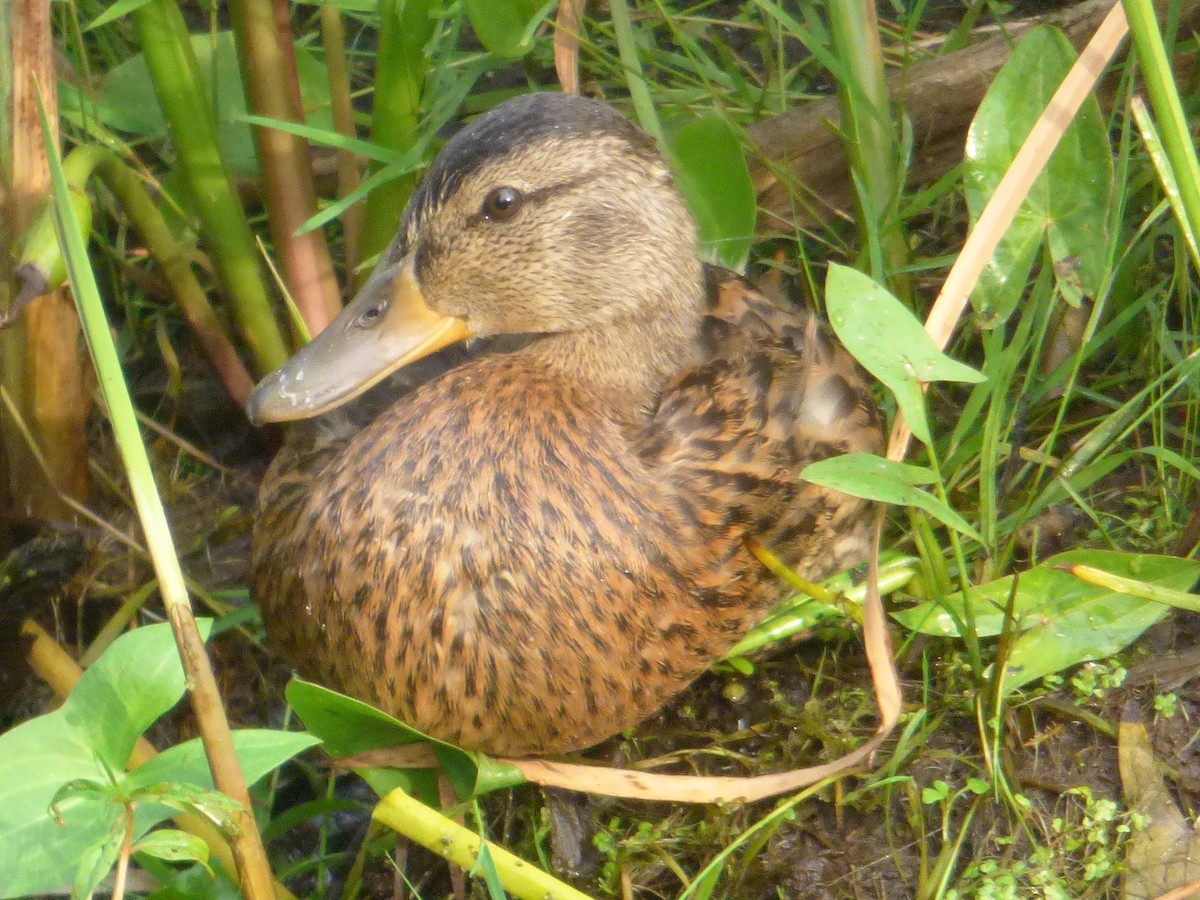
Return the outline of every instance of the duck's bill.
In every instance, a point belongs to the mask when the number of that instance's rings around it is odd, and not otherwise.
[[[378,266],[360,292],[333,322],[283,366],[259,382],[247,402],[247,415],[256,424],[289,421],[313,416],[332,410],[359,395],[393,372],[444,347],[472,336],[463,320],[438,314],[428,308],[413,272],[411,254],[396,263]]]

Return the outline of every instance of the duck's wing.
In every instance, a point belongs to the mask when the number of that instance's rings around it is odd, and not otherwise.
[[[709,311],[704,324],[706,355],[701,364],[680,374],[667,385],[640,449],[644,458],[662,472],[676,490],[680,506],[705,539],[723,547],[741,536],[753,536],[807,577],[816,578],[861,561],[867,551],[870,503],[802,481],[799,474],[809,462],[849,452],[880,452],[883,442],[882,421],[866,378],[850,356],[811,313],[771,300],[733,272],[709,269]]]

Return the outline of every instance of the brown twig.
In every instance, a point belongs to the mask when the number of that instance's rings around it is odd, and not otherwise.
[[[44,470],[33,458],[23,437],[8,427],[1,427],[7,480],[3,492],[10,508],[46,518],[69,519],[71,512],[60,496],[82,499],[88,492],[86,422],[91,410],[87,381],[91,371],[79,351],[79,324],[72,301],[65,291],[53,290],[44,296],[24,301],[25,309],[20,326],[0,333],[0,376],[46,462]],[[56,85],[52,51],[51,4],[41,2],[5,4],[0,25],[0,38],[12,49],[2,102],[8,104],[4,136],[7,171],[1,174],[0,245],[6,247],[25,230],[48,191],[50,180],[33,84]],[[57,100],[52,88],[46,100],[52,130],[57,126]],[[0,278],[7,284],[11,275],[7,258],[0,265]]]
[[[328,73],[331,108],[334,125],[338,133],[347,138],[356,138],[349,69],[345,48],[346,34],[340,10],[332,4],[321,5],[320,14],[322,41]],[[341,217],[343,237],[343,262],[347,273],[353,273],[359,264],[359,247],[365,211],[364,204],[360,201],[347,208]],[[337,197],[345,197],[357,189],[361,181],[362,169],[361,161],[355,153],[345,150],[337,150]]]
[[[580,91],[578,62],[583,12],[586,0],[561,0],[556,16],[554,31],[554,58],[557,77],[565,93],[576,94]]]
[[[1105,67],[1116,52],[1127,31],[1124,9],[1118,5],[1112,7],[1039,118],[1015,157],[968,237],[927,318],[926,329],[940,349],[946,346],[960,318],[981,271],[991,258],[998,244],[1081,104],[1091,93]],[[912,434],[902,416],[897,415],[886,455],[897,462],[905,457]]]
[[[1006,35],[995,37],[963,50],[907,66],[888,78],[891,101],[903,107],[912,127],[913,153],[908,175],[909,185],[926,185],[937,180],[962,160],[966,131],[989,85],[1012,51],[1012,38],[1046,21],[1062,29],[1077,49],[1084,47],[1113,5],[1113,0],[1089,0],[1052,15],[1006,25]],[[845,215],[853,206],[854,196],[840,130],[837,101],[832,98],[803,105],[748,127],[746,135],[757,152],[748,160],[760,207],[758,230],[763,235],[820,225],[833,216]],[[1181,27],[1195,27],[1200,16],[1200,1],[1183,0],[1180,7]]]
[[[320,331],[341,309],[339,291],[324,234],[318,228],[298,235],[299,228],[316,212],[316,197],[306,139],[271,127],[254,126],[253,133],[266,190],[268,221],[273,241],[289,289],[312,335]],[[290,29],[279,29],[273,0],[236,0],[228,5],[237,45],[247,105],[255,115],[286,121],[302,121],[296,98],[294,61],[288,65],[292,53]]]

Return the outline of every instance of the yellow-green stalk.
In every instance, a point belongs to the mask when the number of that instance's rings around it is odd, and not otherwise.
[[[281,366],[290,354],[272,310],[252,232],[219,151],[215,126],[184,20],[175,0],[151,0],[132,12],[145,60],[163,112],[169,126],[172,144],[200,221],[205,244],[230,302],[244,339],[252,353],[259,375]]]

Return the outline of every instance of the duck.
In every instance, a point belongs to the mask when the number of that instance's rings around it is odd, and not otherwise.
[[[253,423],[293,423],[260,486],[251,544],[251,589],[271,642],[303,676],[376,706],[432,737],[504,758],[562,755],[591,747],[641,722],[705,671],[781,599],[782,587],[748,546],[751,538],[812,581],[862,562],[868,551],[872,504],[803,480],[805,465],[837,454],[880,451],[884,432],[870,382],[814,313],[762,293],[737,274],[700,261],[696,225],[654,140],[601,100],[537,91],[505,101],[460,129],[444,146],[407,204],[396,236],[357,295],[325,330],[256,387],[246,407]]]

